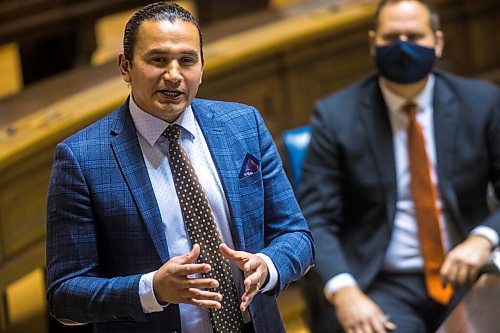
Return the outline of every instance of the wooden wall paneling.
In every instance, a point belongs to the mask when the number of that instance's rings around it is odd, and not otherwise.
[[[208,75],[204,77],[204,81],[200,87],[198,97],[244,103],[256,107],[260,112],[264,118],[267,126],[273,135],[277,135],[289,125],[285,123],[286,115],[286,110],[284,109],[285,101],[282,76],[280,73],[280,65],[279,58],[273,57],[264,57],[257,62],[249,64],[235,71],[225,72],[214,75]]]
[[[352,83],[374,71],[373,62],[369,54],[367,31],[367,24],[363,24],[345,34],[332,33],[332,35],[309,46],[288,53],[286,57],[287,94],[287,100],[292,114],[294,127],[308,123],[315,101]]]
[[[469,39],[464,37],[467,35],[467,31],[458,17],[457,20],[447,22],[446,26],[443,30],[444,36],[444,46],[443,55],[438,63],[440,68],[461,75],[466,75],[468,66],[470,71],[470,59],[472,55],[470,50]]]
[[[236,16],[241,16],[252,11],[267,9],[269,0],[233,1],[235,0],[194,0],[200,23],[204,25],[211,22]]]
[[[6,329],[7,327],[7,314],[6,299],[6,295],[5,290],[0,289],[0,331],[2,331]]]
[[[307,94],[312,89],[302,89],[301,83],[305,82],[309,85],[317,83],[317,74],[324,72],[324,68],[318,68],[316,72],[305,72],[302,77],[296,77],[297,84],[289,84],[290,72],[296,70],[295,66],[304,66],[311,68],[311,64],[325,57],[322,50],[316,50],[320,41],[329,40],[324,45],[336,45],[331,42],[332,37],[350,33],[354,29],[370,20],[373,6],[364,4],[347,8],[341,11],[337,11],[328,7],[305,13],[297,17],[292,17],[214,42],[205,48],[207,59],[205,83],[213,84],[212,79],[219,80],[227,75],[236,77],[234,82],[228,86],[231,91],[236,86],[240,87],[239,93],[233,95],[240,101],[263,108],[262,112],[273,134],[279,134],[285,129],[297,126],[295,109],[303,110],[302,105],[307,104],[311,105],[317,95],[311,97]],[[245,71],[249,68],[255,73],[261,65],[269,62],[278,64],[276,70],[266,71],[264,75],[253,75],[254,83],[239,79],[238,72]],[[228,94],[221,92],[229,88],[221,84],[216,86],[219,91],[217,95],[207,93],[208,89],[202,85],[199,96],[208,97],[223,97]],[[256,101],[253,97],[257,91],[262,97]],[[251,86],[252,90],[242,91],[242,86]],[[262,88],[266,82],[270,84],[270,88]],[[366,29],[363,29],[363,36],[366,36]],[[297,59],[292,61],[288,59]]]
[[[451,1],[445,1],[437,1],[436,6],[441,19],[442,28],[444,35],[444,46],[443,55],[439,62],[439,67],[445,70],[464,75],[464,71],[470,62],[471,54],[467,30],[464,23],[466,19],[466,15],[456,4]]]
[[[441,64],[442,68],[453,72],[456,74],[470,76],[477,75],[482,72],[491,70],[499,66],[500,52],[500,39],[498,36],[500,29],[500,2],[493,0],[462,0],[458,1],[448,0],[435,1],[442,21],[443,30],[445,35],[445,45],[444,54]]]
[[[48,8],[53,7],[50,0],[26,0],[22,1],[14,0],[2,0],[0,3],[0,22],[6,22],[10,20],[13,20],[19,17],[25,16],[30,13],[40,12]]]
[[[0,73],[3,73],[0,77],[0,99],[18,92],[22,89],[23,85],[22,72],[19,54],[19,49],[17,43],[9,43],[4,45],[0,45]]]
[[[12,255],[20,251],[31,243],[44,238],[45,232],[45,225],[46,199],[48,184],[53,156],[52,150],[46,150],[33,156],[26,162],[18,165],[14,168],[7,170],[2,181],[2,192],[0,192],[0,206],[1,226],[3,238],[2,243],[4,256],[7,258]]]
[[[6,298],[9,328],[9,332],[49,333],[45,329],[48,325],[48,313],[46,304],[45,289],[45,269],[43,265],[25,274],[22,278],[18,279],[9,285],[6,290]]]
[[[471,60],[474,73],[482,72],[490,68],[494,67],[500,56],[500,34],[494,27],[498,27],[498,10],[496,16],[484,11],[476,15],[470,17],[469,21],[471,51],[472,55]]]
[[[80,65],[87,65],[95,48],[94,23],[100,17],[147,4],[151,2],[147,0],[75,0],[69,1],[28,0],[24,1],[11,1],[0,4],[0,35],[0,44],[11,42],[18,42],[23,70],[24,85],[28,85],[44,78]]]
[[[50,105],[0,130],[0,189],[0,265],[0,331],[7,326],[7,331],[15,328],[9,327],[7,307],[5,302],[6,290],[10,284],[37,268],[43,268],[45,264],[45,226],[46,198],[55,145],[64,138],[107,114],[123,101],[129,93],[121,78],[117,77]]]
[[[7,305],[6,291],[9,286],[20,278],[25,276],[29,273],[38,268],[43,268],[45,264],[45,243],[43,239],[30,245],[17,254],[16,256],[0,262],[0,332],[20,332],[12,328],[8,319],[9,315]]]

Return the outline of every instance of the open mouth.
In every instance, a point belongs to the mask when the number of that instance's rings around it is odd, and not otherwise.
[[[168,98],[176,98],[182,95],[182,93],[178,91],[168,90],[159,90],[159,93]]]

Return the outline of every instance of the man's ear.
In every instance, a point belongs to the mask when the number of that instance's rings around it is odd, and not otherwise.
[[[373,56],[371,57],[375,56],[376,50],[376,46],[375,41],[376,37],[376,33],[374,30],[370,30],[368,33],[368,39],[370,55]]]
[[[131,79],[130,72],[129,72],[131,64],[129,60],[127,59],[123,53],[122,53],[118,55],[118,64],[121,75],[124,81],[128,83],[131,83]]]
[[[437,58],[441,58],[443,53],[444,45],[444,35],[442,31],[438,30],[435,34],[436,43],[435,44],[435,53]]]

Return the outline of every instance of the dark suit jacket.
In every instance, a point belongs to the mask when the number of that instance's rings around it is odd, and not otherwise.
[[[312,138],[307,156],[303,165],[303,178],[301,186],[301,205],[314,237],[316,250],[316,264],[314,269],[320,288],[333,276],[345,272],[353,274],[362,288],[366,289],[380,269],[391,235],[396,206],[397,190],[392,134],[386,107],[378,83],[378,76],[372,76],[318,102],[312,121]],[[435,73],[434,120],[439,190],[449,222],[456,226],[461,238],[465,238],[471,229],[479,224],[489,226],[500,234],[500,211],[490,214],[486,198],[488,182],[492,183],[498,196],[500,188],[500,96],[498,87],[486,83],[460,78],[442,73]]]
[[[161,312],[144,314],[139,300],[138,285],[141,275],[157,269],[170,258],[160,214],[128,107],[128,101],[113,113],[60,143],[57,148],[48,197],[47,238],[47,294],[50,310],[55,317],[83,323],[94,323],[95,332],[181,332],[178,305],[171,304]],[[291,282],[301,277],[313,261],[312,238],[293,194],[270,134],[255,109],[244,105],[196,99],[192,103],[193,111],[203,132],[218,171],[230,210],[231,219],[230,224],[236,249],[253,253],[262,252],[271,258],[279,272],[279,283],[273,293],[257,295],[250,306],[250,312],[256,332],[284,332],[274,296]],[[238,177],[248,152],[260,161],[260,170],[243,178]]]

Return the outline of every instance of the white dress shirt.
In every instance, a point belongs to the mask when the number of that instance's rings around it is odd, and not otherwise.
[[[170,257],[181,256],[191,251],[192,247],[183,219],[172,176],[168,159],[168,141],[162,134],[170,124],[140,109],[130,96],[129,108],[136,130],[148,173],[159,208],[165,232]],[[189,105],[175,122],[181,126],[180,140],[183,147],[189,157],[212,208],[222,239],[229,247],[234,249],[233,239],[229,225],[230,213],[219,176],[202,132]],[[179,304],[182,332],[212,333],[209,310],[188,304]],[[156,270],[140,277],[139,292],[142,308],[145,313],[163,311],[163,306],[159,304],[155,297],[153,289],[153,276]],[[258,253],[268,266],[270,276],[268,284],[262,288],[261,293],[273,289],[277,282],[277,271],[270,258],[262,253]],[[244,289],[242,272],[238,269],[234,262],[230,262],[238,294],[242,295]]]
[[[421,255],[414,205],[411,195],[409,166],[407,144],[407,130],[409,121],[408,116],[402,107],[410,101],[395,94],[385,87],[382,81],[378,81],[387,107],[393,136],[393,143],[397,185],[397,193],[396,210],[392,234],[386,253],[382,270],[389,272],[423,272],[423,259]],[[425,88],[412,100],[419,108],[416,118],[423,131],[430,166],[431,178],[436,188],[438,184],[436,151],[435,147],[433,113],[434,115],[433,102],[435,77],[431,74]],[[356,284],[354,277],[348,273],[342,273],[328,280],[324,288],[325,295],[330,295],[342,287]],[[437,207],[440,212],[439,221],[446,252],[454,246],[452,234],[453,232],[446,223],[446,218],[442,211],[442,202],[437,190],[438,196]],[[492,229],[485,226],[478,226],[472,230],[470,234],[478,234],[487,238],[495,248],[499,242],[499,235]]]

